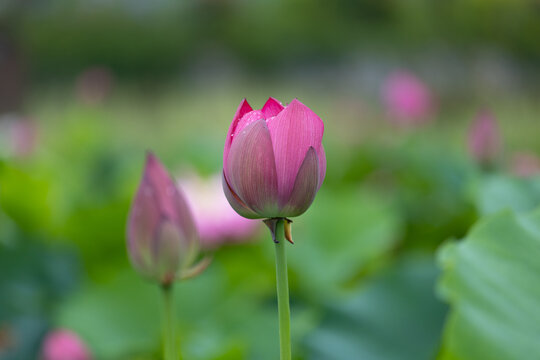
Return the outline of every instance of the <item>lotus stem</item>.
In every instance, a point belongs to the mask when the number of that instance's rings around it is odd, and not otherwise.
[[[284,219],[278,219],[275,230],[275,243],[276,265],[277,295],[278,304],[279,322],[280,356],[280,360],[291,360],[291,354],[290,321],[289,295],[286,256],[285,248],[286,244],[284,237]]]
[[[177,354],[175,332],[174,312],[173,299],[173,290],[172,285],[163,285],[162,290],[164,303],[163,320],[163,355],[165,360],[178,360]]]

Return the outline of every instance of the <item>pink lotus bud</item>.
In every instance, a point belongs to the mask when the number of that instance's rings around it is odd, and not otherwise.
[[[42,347],[41,355],[43,360],[90,360],[91,356],[89,351],[83,341],[74,332],[67,330],[57,330],[47,334]]]
[[[230,127],[225,144],[224,155],[223,186],[226,197],[234,210],[244,217],[253,218],[293,217],[303,214],[312,203],[324,179],[326,170],[326,159],[322,141],[324,125],[320,118],[310,109],[295,99],[285,108],[275,98],[269,98],[261,110],[253,110],[245,99],[240,104]]]
[[[494,116],[490,112],[484,111],[476,116],[469,131],[468,140],[468,147],[470,155],[480,164],[489,165],[494,162],[501,148],[501,137]]]
[[[195,225],[189,208],[184,198],[176,184],[156,157],[152,154],[148,153],[142,180],[140,184],[129,214],[127,231],[127,242],[129,257],[134,267],[144,276],[159,282],[163,285],[170,285],[181,271],[186,270],[191,266],[197,253],[198,245]]]
[[[254,233],[260,222],[241,217],[232,209],[223,193],[221,176],[217,175],[206,179],[200,178],[194,174],[182,178],[179,183],[183,189],[185,189],[188,202],[193,212],[199,235],[202,247],[208,249],[215,248],[225,243],[240,242],[249,239]]]
[[[428,121],[434,110],[434,102],[429,88],[417,77],[411,73],[403,71],[399,71],[390,75],[383,84],[382,93],[383,101],[390,119],[401,125],[410,125],[419,124]]]

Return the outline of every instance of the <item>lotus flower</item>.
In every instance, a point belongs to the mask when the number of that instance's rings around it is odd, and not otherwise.
[[[47,334],[42,347],[41,355],[43,360],[90,360],[91,356],[89,351],[84,343],[75,332],[67,330],[57,330]]]
[[[198,243],[195,224],[189,208],[175,181],[171,178],[163,166],[153,154],[148,153],[142,180],[131,208],[128,220],[127,237],[128,253],[133,266],[144,276],[159,282],[164,286],[170,284],[184,271],[192,265],[198,249]]]
[[[258,221],[243,218],[232,209],[223,193],[221,175],[216,175],[206,179],[193,174],[191,175],[182,177],[178,182],[181,187],[185,189],[188,202],[193,212],[199,235],[202,247],[207,249],[211,249],[230,242],[239,242],[244,241],[252,236],[259,225]]]
[[[485,165],[490,165],[495,161],[501,147],[501,137],[494,115],[486,110],[477,115],[469,131],[468,140],[468,147],[470,155],[479,163]]]
[[[313,201],[324,179],[326,170],[326,159],[322,141],[324,125],[320,118],[310,109],[295,99],[286,108],[274,98],[269,98],[261,110],[253,110],[245,98],[240,104],[234,117],[226,139],[224,152],[223,185],[225,194],[233,209],[246,218],[277,218],[298,216],[305,212]]]
[[[393,121],[402,125],[411,125],[418,124],[428,121],[434,110],[434,102],[430,91],[426,84],[413,74],[405,71],[399,71],[390,75],[383,84],[382,94],[383,102],[389,117]]]

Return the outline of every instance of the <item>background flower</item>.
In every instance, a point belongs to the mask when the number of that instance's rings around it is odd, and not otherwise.
[[[185,194],[188,202],[192,210],[199,234],[201,245],[205,248],[215,248],[223,244],[239,242],[245,241],[251,238],[260,224],[260,221],[246,219],[239,215],[232,209],[223,192],[221,175],[216,174],[204,179],[193,173],[191,174],[181,177],[178,182],[181,188],[185,190]]]
[[[501,146],[502,142],[500,133],[494,115],[490,112],[485,110],[478,113],[470,127],[468,135],[468,149],[470,154],[474,160],[483,165],[493,165],[501,150]]]
[[[58,329],[47,334],[44,340],[42,348],[42,360],[89,360],[92,358],[87,347],[77,334],[67,329]]]
[[[195,259],[198,243],[195,225],[191,212],[181,192],[164,167],[152,153],[148,153],[142,179],[132,205],[128,219],[127,236],[128,253],[134,267],[143,275],[164,284],[169,284],[174,281],[180,270],[189,268]]]
[[[390,120],[402,125],[408,125],[419,124],[428,121],[433,114],[435,106],[433,96],[428,86],[413,73],[405,71],[400,71],[390,74],[386,79],[382,88],[382,100],[388,116]]]

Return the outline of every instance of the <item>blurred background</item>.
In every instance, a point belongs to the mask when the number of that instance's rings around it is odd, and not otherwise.
[[[208,250],[215,253],[214,262],[201,276],[175,286],[178,329],[183,359],[277,359],[278,347],[273,243],[260,222],[236,224],[221,196],[219,180],[225,134],[242,97],[259,109],[270,95],[288,104],[295,96],[323,119],[328,167],[326,179],[311,209],[293,222],[294,246],[288,246],[294,359],[515,359],[508,353],[481,353],[497,347],[488,340],[467,346],[467,331],[457,331],[456,298],[485,299],[501,294],[482,287],[483,297],[466,296],[476,288],[439,279],[469,271],[440,246],[466,236],[475,221],[506,207],[521,215],[540,204],[540,41],[540,5],[534,0],[370,1],[324,0],[153,0],[0,0],[0,359],[76,359],[43,354],[46,348],[73,342],[94,359],[160,359],[160,306],[159,289],[140,278],[129,264],[125,247],[125,225],[129,206],[141,176],[145,150],[152,149],[186,188]],[[489,328],[493,334],[503,331],[494,320]],[[487,317],[497,315],[497,306],[488,306]],[[522,334],[539,333],[538,322]],[[57,345],[51,337],[63,330]]]

